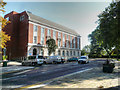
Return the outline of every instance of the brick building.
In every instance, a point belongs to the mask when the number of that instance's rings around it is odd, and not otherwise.
[[[14,11],[13,11],[4,16],[6,17],[5,18],[12,22],[7,25],[6,24],[5,31],[6,33],[11,36],[11,42],[10,40],[7,44],[7,52],[6,52],[9,58],[10,59],[21,58],[32,55],[37,55],[37,54],[45,56],[48,56],[48,51],[46,45],[46,40],[50,38],[51,38],[55,39],[56,43],[56,44],[58,47],[54,53],[51,55],[60,55],[66,58],[66,59],[72,57],[77,57],[81,55],[80,48],[80,35],[76,32],[73,30],[61,25],[55,23],[42,18],[38,16],[32,14],[31,12],[25,11],[21,13],[18,13]]]

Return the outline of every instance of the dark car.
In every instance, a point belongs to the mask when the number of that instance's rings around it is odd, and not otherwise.
[[[69,62],[74,61],[78,61],[78,58],[77,57],[74,57],[70,58],[66,61]]]
[[[65,62],[65,58],[63,57],[61,57],[61,63],[64,63]]]

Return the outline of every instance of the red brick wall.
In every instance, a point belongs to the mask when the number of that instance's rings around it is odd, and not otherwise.
[[[41,37],[41,28],[42,27],[38,26],[38,30],[37,35],[38,33],[37,37],[38,35],[38,44],[40,44],[41,39],[40,41]]]
[[[29,23],[29,27],[28,34],[28,43],[33,43],[33,24]]]
[[[19,15],[21,16],[24,15],[25,16],[24,20],[20,21],[19,26],[19,41],[18,50],[19,48],[18,56],[21,57],[27,56],[27,51],[28,37],[29,25],[28,21],[28,17],[26,13],[27,12],[23,12]],[[22,52],[22,53],[21,54],[21,52]]]
[[[7,24],[3,30],[4,31],[10,36],[11,36],[11,40],[5,44],[7,44],[7,48],[6,46],[7,50],[6,53],[8,57],[8,59],[11,59],[13,56],[13,58],[18,57],[18,53],[15,51],[18,51],[18,35],[19,31],[18,33],[19,29],[18,26],[19,28],[18,22],[19,24],[19,20],[18,17],[19,19],[19,14],[16,12],[12,12],[10,13],[6,15],[5,14],[5,18],[9,17],[9,21],[11,21],[11,23]]]
[[[27,17],[26,12],[19,13],[12,11],[14,12],[8,13],[10,14],[5,15],[5,18],[9,16],[11,23],[7,25],[6,26],[4,29],[6,33],[11,36],[11,41],[7,42],[7,49],[6,54],[8,55],[9,59],[17,58],[19,57],[26,56],[27,46],[26,48],[27,44],[28,40],[27,41],[28,33],[28,15]],[[25,16],[25,18],[23,22],[20,22],[20,16],[24,14]]]

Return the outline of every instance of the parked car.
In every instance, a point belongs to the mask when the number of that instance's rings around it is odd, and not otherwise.
[[[54,64],[58,63],[62,63],[61,56],[46,56],[48,57],[44,59],[44,62],[45,64],[50,63],[56,63]]]
[[[74,61],[78,61],[78,58],[77,57],[74,57],[70,58],[66,61],[69,62]]]
[[[49,58],[51,57],[49,56],[45,56],[44,63],[44,64],[53,63],[53,60]]]
[[[61,57],[61,63],[64,63],[65,62],[65,58],[63,57]]]
[[[45,58],[43,56],[35,55],[33,56],[29,56],[27,59],[27,60],[22,61],[22,65],[35,65],[33,66],[38,65],[42,65]]]
[[[89,63],[88,56],[82,56],[78,59],[78,63]]]

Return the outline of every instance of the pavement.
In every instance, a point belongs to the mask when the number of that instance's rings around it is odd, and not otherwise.
[[[0,63],[0,75],[5,74],[16,72],[22,71],[30,69],[34,69],[36,67],[28,66],[21,66],[21,63],[14,61],[10,61],[7,63],[7,67],[2,67],[2,63]]]

